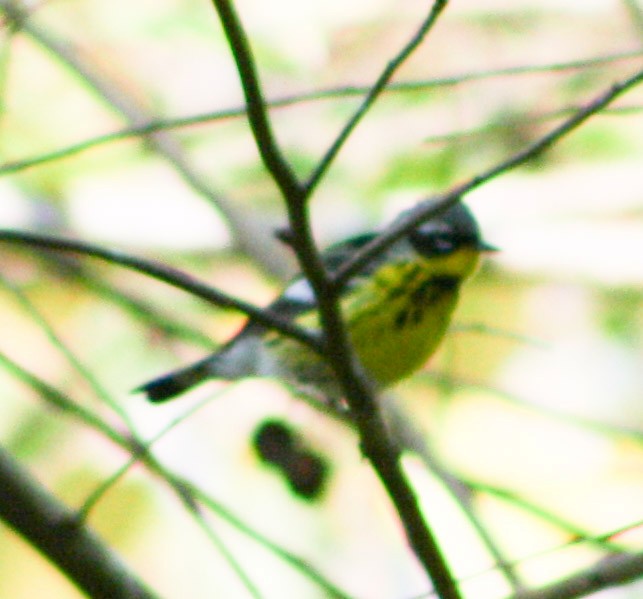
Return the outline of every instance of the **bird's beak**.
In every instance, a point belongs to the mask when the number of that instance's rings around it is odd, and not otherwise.
[[[496,247],[484,241],[481,241],[478,247],[479,251],[484,252],[494,252],[501,251]]]

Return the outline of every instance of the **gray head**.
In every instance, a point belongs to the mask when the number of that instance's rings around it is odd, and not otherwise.
[[[468,208],[462,202],[458,202],[430,220],[423,223],[409,233],[408,239],[417,252],[428,257],[446,255],[465,247],[482,251],[491,251],[495,249],[484,242],[481,237],[478,225]]]

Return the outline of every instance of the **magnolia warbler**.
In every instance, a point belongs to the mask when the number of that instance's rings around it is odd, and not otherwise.
[[[475,220],[464,204],[458,202],[432,219],[419,225],[375,258],[347,282],[340,295],[340,306],[351,342],[361,364],[378,389],[387,387],[405,378],[423,366],[443,338],[457,301],[461,285],[476,269],[482,252],[495,250],[482,240]],[[240,332],[215,353],[196,363],[153,380],[138,388],[153,402],[165,401],[188,390],[207,379],[216,378],[229,380],[253,376],[267,376],[280,378],[296,390],[333,400],[340,398],[342,393],[330,367],[320,354],[301,343],[251,320]],[[307,280],[300,276],[293,280],[280,297],[269,306],[270,310],[304,327],[319,328],[319,322],[314,294]],[[355,237],[331,247],[321,255],[328,270],[334,272],[361,248],[377,236],[374,232]]]

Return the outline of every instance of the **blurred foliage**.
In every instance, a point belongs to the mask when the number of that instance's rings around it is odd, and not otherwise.
[[[497,562],[516,563],[526,585],[543,584],[588,566],[619,547],[641,550],[643,342],[643,208],[641,90],[635,90],[529,166],[487,185],[467,198],[490,242],[502,248],[465,289],[452,333],[423,373],[402,384],[388,400],[408,418],[429,450],[429,457],[409,456],[408,470],[467,595],[479,599],[505,596],[511,589]],[[222,507],[205,518],[211,530],[192,519],[161,477],[151,477],[140,464],[125,470],[130,456],[84,424],[45,404],[35,391],[0,369],[0,440],[69,505],[79,508],[122,467],[125,475],[97,497],[88,520],[163,597],[246,596],[232,565],[235,559],[267,597],[329,595],[241,531],[225,513],[227,508],[249,528],[299,555],[352,596],[373,599],[420,595],[427,590],[380,485],[363,461],[353,431],[294,398],[273,382],[213,383],[175,405],[149,406],[129,391],[149,377],[201,356],[236,332],[244,319],[134,273],[93,261],[1,245],[0,288],[1,353],[124,433],[123,412],[141,439],[155,439],[152,452],[169,469],[186,477]],[[79,4],[48,2],[23,7],[30,15],[20,26],[5,19],[2,31],[0,228],[21,228],[82,238],[165,260],[236,296],[265,306],[294,267],[288,248],[274,238],[275,229],[285,224],[285,210],[259,158],[244,117],[211,115],[242,106],[242,94],[212,5],[192,0],[128,3],[91,0]],[[456,2],[397,78],[415,89],[388,89],[349,140],[312,200],[313,228],[322,245],[390,222],[401,210],[502,160],[543,134],[565,114],[641,64],[640,39],[625,2],[486,3]],[[331,96],[272,109],[276,134],[298,175],[308,175],[361,99],[350,87],[369,84],[412,33],[427,7],[421,2],[244,2],[236,3],[252,40],[268,101],[338,87]],[[309,448],[324,448],[324,493],[314,502],[298,501],[254,453],[251,440],[261,422],[290,422]],[[1,533],[0,596],[75,596],[68,584],[8,530]],[[203,114],[203,123],[101,144],[30,167],[12,166],[133,125]],[[58,337],[54,340],[10,290],[18,287]],[[480,541],[469,511],[491,532],[498,556]],[[68,350],[91,372],[112,405],[64,354]],[[460,504],[437,474],[445,469],[458,479]],[[219,550],[215,536],[233,556]]]

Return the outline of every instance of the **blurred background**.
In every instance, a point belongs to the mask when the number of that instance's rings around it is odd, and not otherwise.
[[[352,431],[293,397],[275,381],[212,382],[180,401],[154,407],[130,391],[147,379],[206,354],[240,328],[243,316],[216,308],[147,277],[98,261],[2,243],[0,252],[0,442],[68,506],[86,511],[89,522],[135,571],[163,597],[251,597],[247,577],[263,597],[328,597],[330,591],[313,580],[313,569],[354,598],[381,599],[429,596],[425,578],[410,554],[387,497],[362,457]],[[539,586],[591,566],[612,552],[643,549],[643,91],[635,88],[538,159],[485,185],[466,198],[489,242],[499,247],[464,291],[451,333],[424,372],[397,387],[385,400],[413,423],[426,451],[405,457],[405,466],[467,597],[482,599],[508,596],[514,585]],[[284,205],[261,163],[245,119],[237,75],[212,4],[195,0],[35,2],[21,4],[2,0],[0,226],[76,238],[168,262],[237,297],[265,306],[294,271],[293,257],[273,233],[286,223]],[[459,0],[454,2],[348,141],[313,197],[313,228],[320,246],[390,223],[400,211],[509,157],[602,91],[642,66],[643,8],[634,0],[527,2]],[[309,174],[388,61],[406,44],[427,12],[426,1],[235,2],[253,45],[278,139],[300,177]],[[7,528],[0,528],[0,597],[81,596],[54,568]],[[151,473],[104,434],[46,402],[36,380],[96,414],[107,427],[151,441],[153,454],[166,471]],[[203,522],[192,516],[167,483],[173,472],[210,498]],[[279,463],[266,458],[273,434],[286,436],[297,450]],[[604,592],[599,596],[619,599],[643,596],[641,584]],[[311,568],[298,568],[266,540],[303,559]]]

